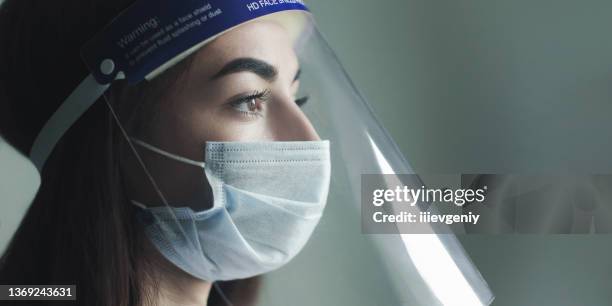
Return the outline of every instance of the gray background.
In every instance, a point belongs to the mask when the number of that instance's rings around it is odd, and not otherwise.
[[[369,100],[382,124],[387,128],[416,170],[425,173],[507,173],[610,172],[612,113],[612,76],[609,67],[612,62],[612,1],[529,0],[485,1],[333,0],[308,0],[321,27],[355,82]],[[460,236],[461,240],[497,297],[493,305],[609,305],[612,298],[612,249],[610,236]],[[382,261],[367,248],[357,233],[351,231],[355,225],[339,222],[339,213],[331,210],[306,251],[297,258],[295,263],[271,275],[261,302],[283,301],[282,305],[397,305],[383,272],[375,267]],[[311,273],[315,268],[342,272],[331,278],[319,279]],[[340,238],[354,247],[328,252]],[[350,262],[353,252],[365,253],[366,262]],[[30,190],[25,184],[9,188],[16,193]],[[0,166],[0,176],[10,173],[3,162]],[[370,280],[359,279],[359,275],[370,275]]]
[[[478,173],[497,172],[560,172],[564,171],[605,172],[612,170],[612,144],[610,140],[612,105],[612,38],[609,34],[612,24],[612,4],[608,1],[525,1],[434,1],[386,0],[382,1],[346,0],[324,1],[311,0],[310,4],[322,28],[355,82],[369,100],[379,118],[392,135],[415,168],[421,172],[453,173],[470,171]]]
[[[368,99],[382,124],[386,127],[415,169],[421,173],[612,173],[612,119],[612,35],[612,1],[529,0],[481,1],[382,0],[378,1],[350,0],[309,0],[309,4],[324,32],[356,84]],[[610,235],[587,236],[501,236],[472,235],[458,236],[496,295],[495,306],[538,305],[612,305],[612,239]],[[323,303],[312,303],[319,287],[333,286],[335,294],[356,294],[346,285],[321,280],[304,288],[305,299],[284,299],[295,305],[334,305],[332,295]],[[276,294],[297,283],[276,284]],[[375,305],[362,302],[353,305]],[[378,305],[391,305],[387,300]]]

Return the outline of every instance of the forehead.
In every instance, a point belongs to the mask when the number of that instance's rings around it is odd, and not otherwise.
[[[207,74],[212,75],[217,71],[222,68],[224,64],[233,59],[247,57],[251,57],[265,61],[275,66],[281,72],[288,70],[296,70],[298,65],[296,55],[293,49],[293,41],[285,28],[277,23],[270,21],[253,21],[238,27],[222,35],[198,51],[195,57],[195,65],[202,70],[205,70]]]

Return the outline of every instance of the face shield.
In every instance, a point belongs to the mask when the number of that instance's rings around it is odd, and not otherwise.
[[[167,260],[194,277],[212,282],[240,279],[268,273],[269,285],[264,282],[264,305],[286,304],[275,292],[284,290],[288,296],[300,296],[303,286],[289,280],[298,272],[307,282],[318,283],[326,305],[371,305],[384,296],[386,305],[489,305],[493,295],[454,235],[435,227],[427,234],[363,234],[361,228],[362,174],[409,174],[413,171],[346,74],[301,1],[183,1],[177,2],[159,1],[137,1],[82,48],[82,56],[91,73],[66,100],[47,123],[34,143],[30,157],[40,170],[61,135],[94,103],[106,103],[127,143],[124,162],[126,192],[154,246]],[[145,93],[132,89],[142,85],[156,88]],[[330,287],[346,288],[345,292],[328,291]],[[416,206],[415,210],[427,210],[427,206]],[[381,293],[368,295],[364,289]]]

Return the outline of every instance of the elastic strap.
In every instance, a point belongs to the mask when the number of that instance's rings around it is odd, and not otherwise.
[[[157,153],[171,159],[181,162],[196,166],[203,168],[205,168],[205,163],[203,162],[196,161],[183,157],[173,154],[163,150],[144,142],[133,137],[129,138],[136,144],[156,153]]]

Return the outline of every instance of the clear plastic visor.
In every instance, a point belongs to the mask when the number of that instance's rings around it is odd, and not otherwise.
[[[289,25],[273,18],[258,19],[239,26],[214,39],[184,60],[152,79],[134,87],[121,82],[112,86],[104,95],[128,143],[125,153],[124,176],[128,198],[143,212],[141,221],[155,233],[152,238],[165,256],[172,256],[179,267],[195,276],[210,275],[229,281],[234,274],[246,278],[255,265],[261,265],[264,273],[260,305],[302,304],[307,305],[490,305],[494,295],[453,234],[433,228],[430,234],[362,234],[362,174],[412,174],[413,170],[393,141],[377,121],[369,105],[355,87],[309,15],[299,12],[302,21]],[[249,248],[247,252],[231,249],[227,242]],[[287,259],[288,263],[277,269],[274,265]],[[225,251],[225,258],[219,258],[218,251]],[[416,206],[419,211],[428,207]]]

